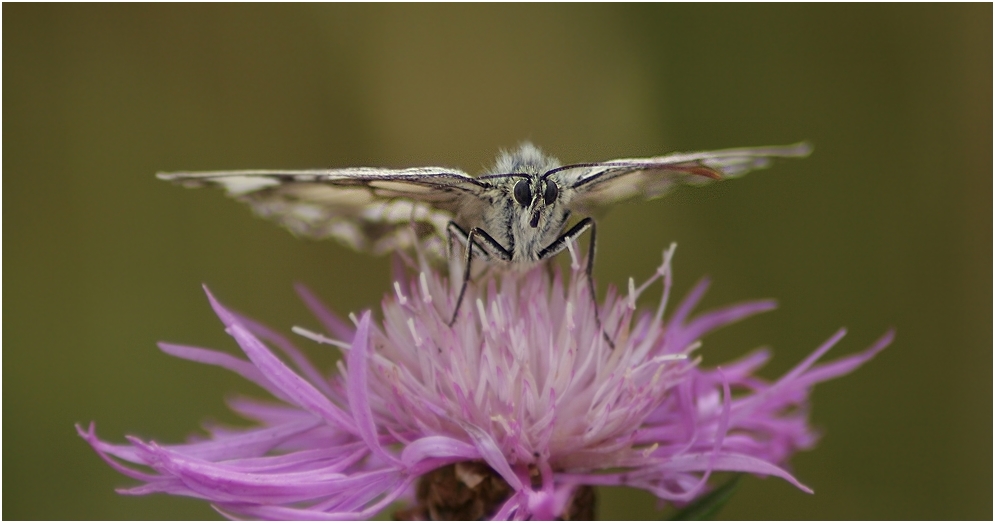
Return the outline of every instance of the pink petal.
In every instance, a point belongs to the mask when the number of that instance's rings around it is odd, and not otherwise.
[[[351,348],[347,354],[348,370],[348,399],[351,412],[355,420],[355,425],[361,438],[365,441],[372,451],[387,463],[400,464],[397,458],[385,450],[380,444],[376,426],[371,409],[368,388],[368,367],[370,312],[366,311],[361,318]]]
[[[242,325],[238,323],[236,318],[221,305],[205,287],[210,302],[215,311],[225,324],[229,333],[233,336],[243,350],[262,372],[265,377],[282,391],[292,402],[321,417],[334,426],[352,433],[358,432],[353,422],[346,413],[336,406],[312,385],[292,371]]]

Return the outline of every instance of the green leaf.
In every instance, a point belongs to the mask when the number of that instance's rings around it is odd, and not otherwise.
[[[695,520],[712,520],[730,499],[737,489],[739,481],[742,475],[737,474],[721,485],[706,495],[676,513],[669,519],[678,521]]]

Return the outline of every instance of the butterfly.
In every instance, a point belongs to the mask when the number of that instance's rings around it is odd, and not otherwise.
[[[592,278],[596,233],[595,214],[624,201],[659,198],[679,184],[697,185],[718,179],[738,177],[751,170],[767,168],[775,157],[806,157],[811,151],[810,144],[718,150],[564,165],[527,141],[514,150],[501,152],[492,168],[476,178],[458,169],[439,167],[395,169],[365,167],[305,170],[249,170],[159,173],[158,178],[190,187],[219,186],[232,197],[250,205],[256,214],[276,221],[300,237],[335,238],[356,249],[379,254],[412,247],[416,243],[441,239],[457,240],[464,246],[464,269],[461,289],[449,325],[455,323],[471,272],[473,258],[523,267],[554,257],[590,229],[586,272],[592,296],[595,300]],[[568,227],[574,216],[582,217]]]

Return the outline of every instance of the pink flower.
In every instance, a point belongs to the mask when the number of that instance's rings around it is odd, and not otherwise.
[[[112,467],[142,483],[121,493],[137,495],[159,492],[206,499],[225,516],[273,519],[334,519],[371,517],[395,501],[407,501],[411,507],[398,515],[414,518],[552,519],[563,516],[591,517],[590,485],[624,485],[644,489],[667,501],[688,502],[703,493],[712,471],[735,471],[777,476],[810,493],[782,467],[794,452],[812,447],[817,437],[807,421],[808,396],[814,384],[846,374],[874,356],[892,341],[891,331],[863,352],[823,364],[816,363],[845,333],[841,329],[788,374],[771,384],[753,374],[771,355],[763,350],[721,367],[704,369],[697,354],[703,334],[775,306],[771,301],[749,302],[691,316],[708,285],[700,282],[669,315],[665,314],[671,289],[670,248],[655,275],[637,288],[631,281],[626,294],[610,290],[599,310],[614,349],[599,330],[586,279],[575,260],[568,282],[545,267],[482,278],[468,288],[459,319],[453,327],[446,325],[458,289],[424,265],[415,278],[399,276],[392,293],[384,298],[381,322],[367,312],[345,323],[304,288],[297,289],[330,337],[296,330],[313,341],[333,343],[343,350],[344,360],[329,374],[315,367],[289,339],[224,307],[208,292],[214,310],[248,359],[201,348],[162,343],[159,348],[171,355],[228,368],[268,390],[278,401],[240,398],[230,401],[232,410],[258,424],[249,430],[210,426],[208,438],[184,444],[163,445],[129,436],[129,444],[110,444],[97,438],[93,425],[78,432]],[[663,297],[654,311],[637,311],[635,301],[657,279],[663,282]]]

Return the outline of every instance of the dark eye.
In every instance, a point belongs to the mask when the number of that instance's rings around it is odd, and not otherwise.
[[[529,181],[524,179],[516,183],[514,190],[514,196],[518,203],[519,203],[523,206],[527,206],[531,203],[532,197]]]
[[[547,206],[552,204],[556,199],[558,195],[558,186],[551,179],[546,181],[545,189],[543,195],[544,202]]]

